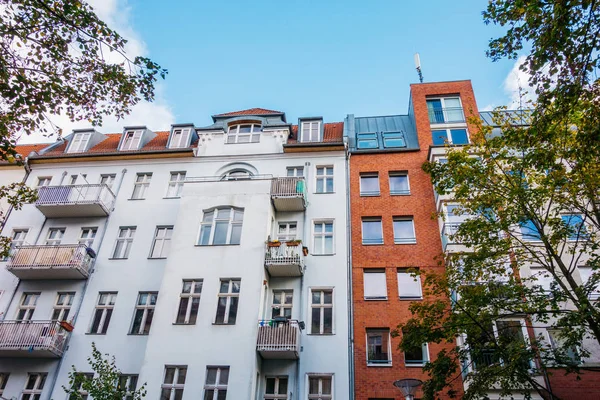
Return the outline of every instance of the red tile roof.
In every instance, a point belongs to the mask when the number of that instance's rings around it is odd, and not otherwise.
[[[266,115],[279,114],[283,114],[283,112],[279,111],[270,110],[261,108],[252,108],[250,109],[236,111],[225,113],[214,115],[214,117],[225,117],[234,116],[255,115]]]
[[[336,122],[334,123],[324,123],[323,126],[324,130],[323,143],[343,142],[343,122]],[[292,128],[291,137],[288,141],[288,144],[294,144],[299,142],[297,140],[298,136],[298,125],[293,125]]]
[[[34,151],[38,151],[52,144],[53,143],[43,143],[41,144],[31,144],[17,145],[15,148],[18,154],[19,154],[23,157],[27,157],[30,153]]]

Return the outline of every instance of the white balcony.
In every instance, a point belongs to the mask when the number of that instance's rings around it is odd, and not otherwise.
[[[0,357],[37,358],[58,358],[62,357],[66,340],[69,334],[61,325],[59,321],[0,321]]]
[[[288,320],[284,322],[279,322],[272,320],[264,320],[259,322],[257,342],[257,350],[263,359],[298,359],[300,350],[300,329],[298,321],[292,320]]]
[[[89,275],[89,270],[92,259],[87,250],[86,245],[59,245],[55,246],[47,245],[38,245],[18,246],[10,257],[6,267],[8,271],[21,279],[87,279]]]
[[[466,246],[462,243],[454,236],[457,232],[461,224],[460,222],[447,222],[442,225],[441,237],[443,250],[446,252],[459,252],[462,250],[466,249]]]
[[[48,218],[78,217],[101,217],[108,216],[112,209],[115,200],[115,196],[107,185],[103,184],[89,184],[83,185],[45,186],[38,188],[38,199],[35,203],[36,207]]]
[[[277,211],[305,211],[307,203],[306,198],[306,183],[303,177],[280,177],[278,178],[273,178],[271,184],[271,198],[274,206]]]
[[[291,245],[285,242],[281,242],[277,247],[272,244],[267,244],[265,259],[265,267],[271,277],[297,277],[302,276],[304,269],[304,257],[301,243],[295,245]]]

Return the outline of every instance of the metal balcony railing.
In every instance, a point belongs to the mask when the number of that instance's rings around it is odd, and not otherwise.
[[[35,204],[41,211],[43,207],[56,206],[77,206],[96,205],[100,206],[107,216],[112,208],[115,200],[115,196],[109,187],[105,184],[87,184],[85,185],[73,185],[51,186],[45,186],[38,188],[38,199]]]
[[[76,244],[72,245],[31,245],[17,246],[10,257],[7,264],[7,269],[20,278],[26,277],[26,275],[34,275],[33,278],[37,277],[35,273],[50,270],[60,271],[61,270],[70,270],[81,275],[84,278],[88,276],[92,258],[89,254],[86,246],[82,244]],[[57,278],[62,278],[62,276],[57,276]]]
[[[283,322],[279,322],[272,320],[263,320],[259,322],[257,341],[257,351],[262,352],[285,352],[298,353],[300,346],[300,328],[297,320],[290,320]]]
[[[9,352],[16,353],[22,352],[26,354],[38,351],[47,352],[57,357],[62,356],[66,340],[69,333],[61,326],[59,321],[6,321],[0,321],[0,354]]]
[[[448,244],[459,244],[460,242],[454,236],[457,232],[461,224],[460,222],[453,222],[455,223],[449,222],[451,223],[444,223],[441,234],[443,248],[445,250]]]
[[[281,242],[279,246],[267,245],[265,257],[265,266],[271,276],[301,276],[304,270],[304,258],[303,249],[301,243],[291,245],[285,242]]]
[[[303,177],[279,177],[272,179],[271,188],[271,197],[275,206],[278,211],[300,211],[306,209],[306,184]]]
[[[442,108],[428,109],[429,119],[431,124],[457,123],[465,122],[465,119],[462,107],[450,107],[448,108]]]

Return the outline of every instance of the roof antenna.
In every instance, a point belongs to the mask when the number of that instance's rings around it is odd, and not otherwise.
[[[423,83],[423,74],[422,74],[420,58],[419,53],[415,53],[414,58],[415,65],[419,78],[420,83]]]

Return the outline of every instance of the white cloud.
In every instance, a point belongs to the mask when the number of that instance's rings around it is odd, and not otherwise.
[[[95,128],[102,133],[112,133],[121,132],[124,126],[137,125],[144,125],[153,130],[168,129],[175,120],[173,112],[164,95],[164,84],[159,83],[155,88],[155,101],[151,103],[142,101],[132,108],[131,113],[122,120],[118,120],[113,117],[105,117],[102,127]],[[94,9],[99,18],[116,31],[128,41],[125,47],[126,53],[133,58],[138,55],[147,56],[148,52],[146,45],[138,33],[133,30],[130,21],[130,8],[126,0],[86,0]],[[67,135],[74,129],[91,127],[90,123],[86,121],[71,122],[68,117],[61,115],[54,115],[50,117],[53,124],[61,128],[63,135]],[[30,136],[23,136],[18,143],[53,142],[57,136],[45,137],[41,134],[34,134]],[[104,52],[108,62],[118,62],[122,60],[121,56],[113,52]]]
[[[521,106],[527,107],[526,103],[529,101],[535,101],[536,97],[534,89],[529,86],[529,81],[530,75],[519,68],[525,61],[526,57],[521,55],[516,61],[503,83],[503,90],[510,100],[507,105],[510,108],[518,108]]]

